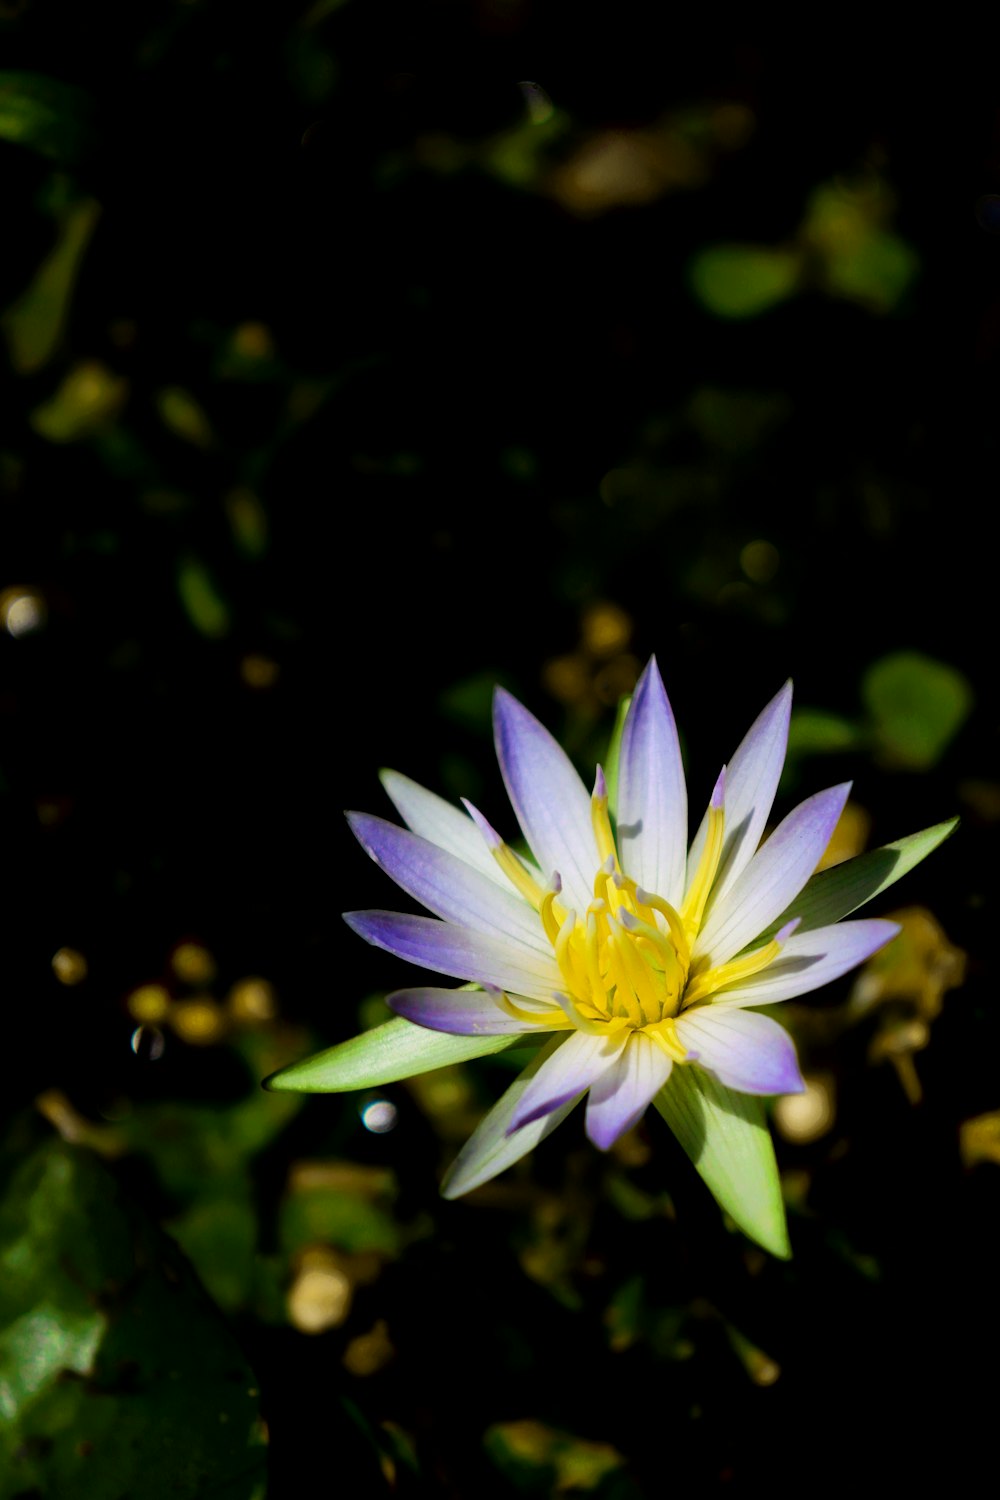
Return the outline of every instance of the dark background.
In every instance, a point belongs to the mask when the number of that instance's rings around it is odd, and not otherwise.
[[[220,1299],[258,1377],[272,1444],[272,1495],[378,1493],[381,1485],[443,1495],[544,1492],[558,1481],[483,1441],[490,1425],[528,1419],[615,1448],[625,1461],[594,1492],[652,1496],[679,1482],[739,1491],[847,1477],[912,1482],[937,1461],[972,1478],[987,1441],[995,1335],[996,1168],[960,1151],[962,1123],[1000,1107],[994,1058],[998,710],[994,618],[1000,163],[995,88],[974,47],[823,26],[765,36],[626,4],[591,13],[512,0],[410,5],[49,4],[0,3],[0,294],[7,342],[0,419],[0,830],[9,1052],[7,1111],[20,1128],[53,1089],[87,1122],[139,1121],[113,1171],[145,1210],[174,1230],[192,1204],[143,1140],[144,1109],[227,1109],[278,1063],[356,1032],[403,970],[346,932],[339,911],[393,900],[344,827],[343,807],[388,811],[375,772],[389,764],[452,796],[468,793],[509,832],[488,732],[489,685],[500,679],[552,726],[590,774],[620,695],[655,650],[685,737],[696,804],[762,704],[792,674],[800,702],[845,724],[841,754],[794,756],[784,798],[851,775],[877,844],[961,811],[965,826],[899,896],[927,908],[969,964],[916,1056],[919,1102],[871,1049],[881,1021],[796,1034],[838,1085],[836,1122],[820,1140],[778,1145],[793,1186],[792,1263],[770,1263],[721,1227],[716,1207],[656,1118],[631,1157],[598,1159],[574,1120],[502,1191],[443,1206],[436,1177],[467,1132],[417,1089],[392,1088],[400,1125],[384,1137],[364,1131],[353,1098],[313,1099],[239,1170],[268,1291],[253,1272]],[[345,1260],[357,1295],[346,1318],[312,1338],[284,1310],[302,1255],[275,1227],[294,1161],[333,1158],[392,1169],[397,1236],[370,1280]],[[968,710],[917,765],[880,724],[863,686],[870,665],[901,650],[932,659],[968,692]],[[745,247],[728,280],[752,288],[756,253],[796,270],[784,292],[724,316],[697,274],[715,245]],[[166,1022],[136,1039],[136,987],[212,1001],[202,1046]],[[266,978],[280,1014],[240,1030],[222,1001],[243,975]],[[47,258],[91,214],[86,243],[37,305],[23,302]],[[368,1377],[344,1368],[345,1349],[383,1319],[395,1353]],[[470,1122],[504,1086],[502,1065],[484,1062],[456,1083]],[[616,1297],[640,1280],[626,1344],[614,1342]],[[70,986],[51,967],[61,948],[85,957],[87,978]],[[312,1228],[304,1239],[363,1255],[363,1236]],[[222,1240],[199,1254],[177,1233],[211,1291]],[[201,977],[177,972],[180,942],[209,955]],[[819,189],[845,218],[824,229],[811,206]],[[816,1005],[841,1016],[848,982]],[[769,1383],[746,1347],[781,1367]]]

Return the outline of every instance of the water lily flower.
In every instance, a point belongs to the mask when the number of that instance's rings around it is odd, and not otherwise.
[[[766,706],[719,777],[690,849],[686,782],[673,714],[654,658],[640,677],[614,750],[616,799],[600,766],[589,794],[565,752],[532,714],[500,688],[493,707],[497,756],[511,804],[529,853],[519,854],[468,801],[464,812],[396,772],[385,772],[382,783],[406,826],[354,812],[348,822],[365,850],[430,916],[374,911],[346,913],[347,923],[369,942],[418,966],[466,982],[462,988],[407,987],[387,999],[398,1019],[275,1075],[268,1086],[313,1091],[365,1087],[542,1037],[548,1038],[469,1140],[445,1178],[443,1193],[453,1198],[487,1181],[533,1148],[586,1097],[585,1130],[593,1144],[606,1151],[653,1103],[674,1130],[718,1200],[747,1233],[778,1255],[788,1254],[787,1230],[763,1098],[804,1088],[792,1040],[779,1022],[757,1009],[816,990],[862,962],[896,934],[896,924],[880,919],[840,920],[923,858],[955,825],[945,824],[815,875],[848,796],[847,783],[815,794],[792,810],[762,843],[786,754],[792,685],[788,684]]]

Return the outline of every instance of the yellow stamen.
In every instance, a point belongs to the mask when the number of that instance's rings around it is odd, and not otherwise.
[[[589,1008],[586,1012],[578,1002],[568,995],[556,992],[554,997],[565,1013],[567,1026],[576,1028],[589,1034],[609,1036],[621,1030],[627,1023],[619,1018],[600,1017]]]
[[[502,991],[491,992],[495,1004],[507,1014],[520,1022],[534,1026],[541,1026],[547,1029],[570,1029],[574,1023],[567,1017],[553,1017],[552,1011],[532,1012],[519,1007]]]
[[[652,1040],[657,1043],[671,1060],[678,1063],[684,1063],[687,1057],[687,1051],[681,1043],[677,1035],[675,1021],[671,1018],[666,1018],[658,1024],[647,1028],[645,1033]]]
[[[603,864],[610,856],[613,860],[613,868],[618,869],[618,858],[608,810],[608,796],[603,773],[599,767],[591,804],[591,819],[600,859]]]
[[[725,986],[742,981],[756,974],[771,964],[780,953],[784,945],[775,938],[761,948],[742,958],[735,959],[718,967],[706,970],[690,981],[684,999],[685,1009]]]
[[[536,911],[540,910],[545,893],[523,865],[509,846],[502,842],[492,847],[493,855],[502,871],[519,892],[533,907]]]
[[[686,971],[690,965],[690,946],[681,918],[673,906],[664,899],[645,890],[639,891],[635,882],[628,877],[624,877],[627,886],[632,886],[637,907],[644,906],[661,914],[667,922],[673,943],[680,961]]]
[[[551,945],[555,948],[560,929],[565,920],[566,915],[556,903],[557,889],[553,886],[544,893],[540,905],[540,915],[546,936]]]
[[[576,914],[571,912],[566,916],[555,943],[555,957],[566,985],[571,993],[587,992],[586,976],[577,951],[577,945],[574,941],[577,931]]]
[[[708,813],[708,823],[705,842],[699,862],[681,909],[681,918],[688,933],[693,938],[700,929],[706,904],[717,874],[722,853],[724,830],[724,806],[716,804],[718,795],[714,792]]]

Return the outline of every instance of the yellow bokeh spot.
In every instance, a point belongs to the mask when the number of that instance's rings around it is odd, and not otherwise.
[[[216,966],[213,957],[202,945],[191,942],[178,944],[171,957],[171,962],[174,972],[181,981],[190,984],[203,984],[211,982],[216,972]]]
[[[816,870],[824,870],[854,857],[865,849],[870,830],[871,818],[867,811],[856,803],[849,801],[844,808],[825,851]]]
[[[747,543],[742,549],[740,555],[740,565],[747,578],[754,582],[763,584],[771,581],[777,572],[780,562],[780,555],[777,548],[770,541],[759,539]]]
[[[967,1168],[985,1160],[1000,1165],[1000,1111],[993,1111],[964,1121],[960,1128],[960,1155],[963,1163]]]
[[[280,669],[277,663],[270,658],[256,654],[249,654],[241,660],[240,671],[242,679],[247,686],[256,689],[266,689],[272,687],[279,677]]]
[[[175,1002],[170,1009],[169,1019],[174,1031],[182,1040],[194,1045],[209,1045],[220,1039],[226,1029],[226,1020],[220,1006],[210,997],[204,996]]]
[[[297,1273],[287,1295],[286,1304],[290,1322],[301,1332],[313,1335],[322,1333],[343,1323],[350,1309],[352,1297],[351,1281],[333,1253],[324,1247],[309,1247],[303,1252]]]
[[[774,1103],[774,1122],[781,1135],[795,1143],[804,1144],[818,1139],[828,1132],[834,1123],[836,1108],[835,1084],[831,1075],[804,1075],[806,1087],[804,1093],[779,1096]]]
[[[78,951],[70,948],[62,947],[54,954],[51,962],[53,972],[58,982],[68,987],[78,985],[86,979],[88,971],[87,959]]]
[[[276,998],[273,987],[265,978],[247,977],[234,984],[229,993],[227,1000],[230,1017],[239,1024],[250,1025],[273,1019],[277,1012]]]
[[[385,1320],[379,1319],[369,1333],[355,1337],[348,1345],[343,1357],[343,1366],[354,1376],[370,1376],[385,1366],[393,1356],[395,1351],[388,1334],[388,1328]]]
[[[588,607],[584,614],[582,624],[582,639],[584,648],[596,656],[603,657],[613,655],[628,645],[632,631],[632,620],[623,608],[611,602],[599,602]]]
[[[245,322],[235,329],[232,338],[232,345],[234,353],[244,360],[260,360],[270,357],[274,351],[273,337],[268,327],[261,322]]]
[[[126,1003],[130,1015],[137,1021],[144,1024],[156,1024],[165,1018],[169,1005],[169,993],[163,986],[158,984],[146,984],[138,987],[128,995]]]
[[[12,636],[16,638],[28,635],[42,628],[47,619],[47,608],[44,598],[37,590],[20,587],[9,587],[0,592],[0,625]]]

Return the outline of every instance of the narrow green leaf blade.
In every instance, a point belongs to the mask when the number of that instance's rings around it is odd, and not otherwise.
[[[337,1092],[377,1086],[449,1065],[500,1051],[524,1039],[520,1035],[458,1036],[421,1027],[403,1018],[396,1018],[360,1035],[280,1070],[264,1081],[264,1087],[273,1090],[314,1093]]]
[[[787,1259],[791,1254],[777,1164],[761,1098],[731,1091],[697,1066],[675,1066],[670,1078],[653,1102],[676,1136],[719,1204],[748,1236],[778,1258]]]
[[[775,922],[754,943],[754,947],[770,938],[780,927],[793,918],[800,918],[802,932],[835,923],[895,883],[937,848],[959,826],[957,817],[856,857],[815,875]]]

